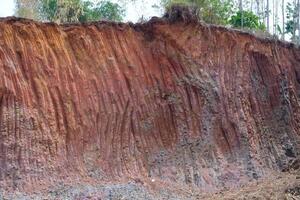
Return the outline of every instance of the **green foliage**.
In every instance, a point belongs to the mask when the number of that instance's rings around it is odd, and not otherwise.
[[[42,0],[41,4],[40,15],[45,19],[49,21],[53,21],[61,23],[66,23],[74,22],[78,21],[79,16],[82,14],[83,10],[82,4],[80,0],[66,0],[62,1],[56,0]]]
[[[282,35],[283,31],[281,27],[277,24],[276,23],[275,27],[279,34]]]
[[[37,19],[38,17],[38,12],[37,12],[39,8],[38,0],[15,0],[15,15],[19,17],[27,18],[32,19]]]
[[[102,19],[116,21],[121,21],[124,15],[125,11],[121,6],[116,3],[113,3],[109,1],[102,1],[98,3],[95,5],[92,3],[88,1],[86,2],[84,2],[83,11],[84,11],[82,15],[80,16],[79,21],[83,22],[90,21],[94,21]]]
[[[41,13],[44,17],[50,21],[55,21],[56,16],[58,11],[58,4],[57,0],[44,0],[42,1],[42,5],[41,9],[42,13]]]
[[[259,17],[252,12],[250,11],[239,11],[234,15],[233,15],[229,21],[232,26],[236,28],[247,28],[257,30],[261,30],[265,31],[266,29],[265,25],[259,21]]]
[[[124,15],[124,11],[117,3],[113,3],[109,1],[98,1],[98,3],[93,3],[92,1],[82,0],[25,0],[31,2],[35,2],[38,7],[36,15],[35,20],[39,20],[50,21],[60,23],[84,22],[91,21],[101,20],[101,19],[117,21],[121,21]],[[17,8],[17,12],[21,11],[26,6],[22,6],[22,4],[18,4]],[[20,17],[26,17],[21,14]],[[17,0],[20,1],[26,1],[24,0]]]
[[[233,12],[233,1],[231,0],[162,0],[162,2],[163,6],[167,9],[173,5],[178,4],[190,6],[194,6],[198,8],[199,18],[205,22],[207,23],[224,25],[228,24],[228,21]]]
[[[292,36],[291,40],[294,42],[300,41],[296,34],[297,29],[299,29],[298,23],[299,17],[299,9],[298,4],[295,5],[289,2],[287,5],[286,9],[287,11],[287,21],[285,25],[285,33],[291,34]]]
[[[285,29],[286,33],[290,33],[293,34],[294,30],[295,30],[297,25],[296,24],[293,20],[290,20],[286,22],[286,24]]]

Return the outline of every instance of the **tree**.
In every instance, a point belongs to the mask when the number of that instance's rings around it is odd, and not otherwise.
[[[244,26],[244,18],[243,13],[244,15],[243,8],[243,1],[241,0],[239,0],[239,13],[241,14],[240,18],[241,24],[240,22],[241,26],[239,27],[243,28]]]
[[[298,0],[297,3],[297,12],[296,10],[297,14],[297,19],[298,21],[297,20],[298,30],[298,38],[297,43],[299,46],[300,42],[300,0]]]
[[[282,11],[282,28],[281,32],[282,36],[282,39],[285,40],[285,29],[284,31],[285,27],[285,2],[286,1],[282,0],[282,9],[281,7]]]
[[[199,17],[202,20],[207,23],[224,25],[227,24],[230,17],[233,12],[233,1],[231,0],[162,0],[162,2],[163,6],[167,9],[171,6],[175,4],[181,4],[189,6],[194,6],[198,9]]]
[[[291,38],[292,42],[298,43],[299,41],[299,36],[296,35],[297,28],[299,32],[299,22],[298,24],[299,16],[299,8],[300,4],[298,2],[294,1],[293,3],[288,2],[287,5],[286,9],[287,11],[287,17],[286,15],[287,21],[285,25],[285,31],[287,34],[291,34]]]
[[[94,3],[90,1],[84,0],[16,0],[16,11],[19,17],[23,17],[30,18],[37,20],[48,21],[60,23],[68,23],[79,22],[94,21],[103,19],[108,20],[121,21],[124,15],[124,10],[116,3],[112,3],[109,1],[98,1],[98,3]],[[25,12],[22,10],[30,10],[30,4],[34,5],[37,7],[34,11],[35,15],[31,17]],[[27,2],[25,3],[21,2]]]
[[[259,17],[252,12],[250,11],[238,11],[236,14],[231,17],[230,21],[229,21],[232,26],[236,28],[241,28],[243,27],[255,30],[263,30],[263,32],[266,28],[264,24],[259,21]]]
[[[259,17],[260,15],[261,12],[260,11],[260,0],[256,0],[256,13]]]
[[[62,0],[64,1],[58,0],[42,0],[40,12],[40,15],[45,19],[49,21],[53,21],[59,23],[68,23],[75,22],[79,21],[79,16],[83,14],[83,5],[81,1],[82,0]]]
[[[15,15],[18,17],[28,18],[31,19],[38,19],[38,18],[39,0],[15,0]]]
[[[267,0],[266,16],[267,18],[267,29],[269,33],[270,31],[270,18],[269,20],[270,13],[269,0]]]
[[[124,15],[125,10],[118,4],[117,3],[113,3],[109,1],[102,1],[98,3],[95,6],[93,3],[86,1],[88,2],[84,2],[83,14],[79,17],[79,21],[83,22],[90,21],[96,21],[102,19],[116,21],[121,21]]]

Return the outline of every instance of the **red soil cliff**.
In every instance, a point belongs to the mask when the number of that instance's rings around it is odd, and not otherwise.
[[[259,39],[249,34],[225,29],[221,27],[202,25],[198,23],[181,21],[173,22],[162,19],[154,19],[147,23],[138,25],[101,22],[96,23],[67,25],[45,24],[21,19],[8,18],[0,20],[0,186],[8,190],[25,189],[54,184],[58,181],[76,180],[83,181],[116,181],[133,178],[142,182],[154,179],[176,184],[196,186],[206,191],[214,191],[227,187],[237,186],[253,179],[260,179],[275,171],[284,171],[299,158],[300,137],[300,50],[292,45],[269,39]]]

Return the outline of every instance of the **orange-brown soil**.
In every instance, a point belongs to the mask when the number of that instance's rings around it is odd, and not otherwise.
[[[216,192],[240,187],[254,181],[263,181],[277,173],[294,168],[299,158],[300,138],[300,49],[290,44],[271,39],[262,39],[247,33],[231,30],[222,27],[205,25],[192,21],[160,19],[155,18],[144,24],[130,24],[103,22],[80,24],[59,25],[14,18],[2,18],[0,22],[0,187],[3,193],[48,191],[47,188],[59,187],[65,184],[98,185],[121,188],[123,183],[131,183],[148,188],[155,187],[157,191],[178,188],[177,192],[196,187],[198,192]],[[104,189],[99,198],[113,199],[114,192]],[[143,195],[142,189],[126,190],[127,185],[124,190]],[[176,197],[176,192],[169,192]]]

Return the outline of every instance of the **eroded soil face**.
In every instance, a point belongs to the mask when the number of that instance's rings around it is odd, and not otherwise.
[[[49,194],[60,191],[66,184],[75,189],[79,185],[84,194],[91,193],[91,197],[110,198],[115,188],[122,193],[142,198],[162,192],[162,198],[173,199],[165,195],[174,195],[175,199],[191,199],[189,195],[199,192],[214,192],[240,187],[252,181],[261,181],[281,171],[297,170],[300,142],[300,50],[291,45],[267,39],[258,39],[251,35],[218,27],[180,21],[171,22],[165,19],[154,19],[147,23],[138,25],[101,22],[97,23],[66,25],[44,24],[26,20],[7,18],[0,21],[0,187],[5,194],[15,191],[25,192],[43,191]]]

